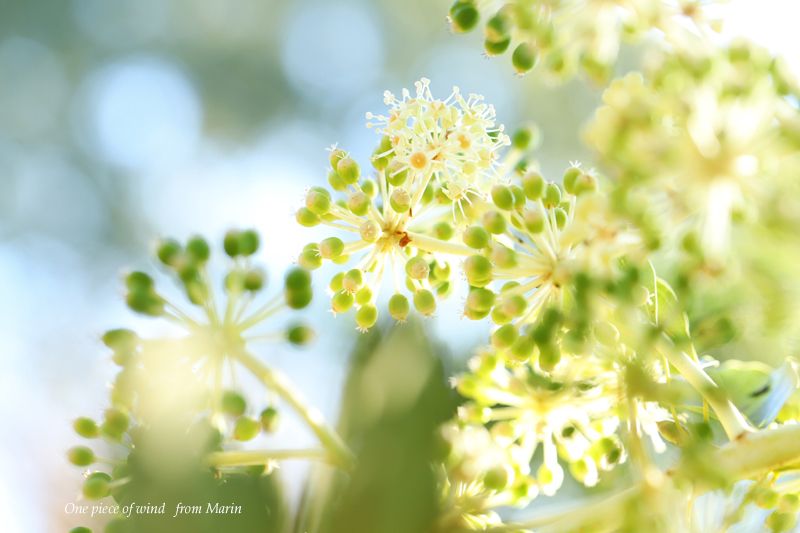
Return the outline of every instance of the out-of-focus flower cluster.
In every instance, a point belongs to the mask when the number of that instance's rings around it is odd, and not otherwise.
[[[512,63],[517,72],[525,73],[541,62],[548,74],[557,79],[569,77],[579,69],[599,83],[605,82],[611,74],[623,41],[635,41],[651,30],[658,30],[672,41],[683,42],[698,34],[709,31],[717,24],[708,18],[704,9],[709,2],[698,0],[617,0],[604,1],[582,0],[458,0],[451,6],[449,18],[454,31],[466,32],[477,26],[481,18],[485,19],[485,50],[488,55],[498,55],[512,49]]]

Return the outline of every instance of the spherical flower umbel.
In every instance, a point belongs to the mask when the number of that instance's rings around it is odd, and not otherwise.
[[[437,299],[450,293],[451,257],[470,255],[470,248],[461,243],[460,234],[465,224],[474,219],[486,205],[491,184],[517,162],[530,137],[521,135],[502,162],[497,151],[512,142],[494,122],[494,110],[477,95],[464,98],[456,87],[445,101],[434,98],[429,88],[429,81],[418,81],[415,97],[405,90],[400,100],[387,91],[385,100],[389,108],[388,115],[368,115],[369,125],[382,135],[372,159],[376,179],[363,177],[359,165],[343,150],[333,149],[330,156],[329,184],[334,193],[323,187],[314,187],[308,191],[304,206],[297,213],[297,221],[304,226],[326,225],[342,232],[306,246],[298,261],[306,268],[318,268],[325,259],[346,266],[331,279],[331,306],[334,313],[344,313],[355,307],[356,326],[363,331],[373,326],[378,318],[376,299],[384,277],[392,276],[395,289],[387,307],[394,320],[405,321],[412,307],[425,316],[435,313]]]

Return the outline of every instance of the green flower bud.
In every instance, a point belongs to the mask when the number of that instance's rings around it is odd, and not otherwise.
[[[157,244],[156,251],[156,255],[161,263],[168,266],[174,266],[180,258],[182,247],[175,239],[163,239]]]
[[[285,288],[288,290],[301,290],[310,288],[311,284],[311,276],[306,270],[299,268],[292,268],[287,273],[285,279]]]
[[[552,208],[559,205],[561,201],[561,189],[554,183],[548,183],[546,187],[543,200],[545,207]]]
[[[778,509],[783,512],[795,514],[800,510],[800,496],[795,493],[787,493],[782,495],[781,495],[778,501]]]
[[[506,221],[502,214],[496,211],[487,211],[482,218],[482,224],[490,234],[500,234],[505,232],[507,226]]]
[[[522,179],[522,184],[526,197],[531,200],[538,200],[544,194],[545,184],[545,180],[539,173],[532,171],[525,173]]]
[[[320,256],[325,259],[332,259],[341,256],[344,251],[344,244],[342,240],[336,237],[329,237],[319,243]]]
[[[523,215],[524,224],[527,231],[532,234],[537,234],[543,232],[545,225],[545,218],[540,208],[534,207],[525,211]]]
[[[358,216],[363,216],[367,214],[371,200],[369,196],[363,192],[357,191],[348,197],[347,207],[352,213]]]
[[[238,238],[239,243],[238,246],[238,254],[245,256],[251,256],[258,250],[260,243],[260,239],[258,234],[255,230],[249,229],[240,232]]]
[[[436,309],[436,302],[435,297],[432,292],[426,289],[420,289],[415,292],[413,299],[414,305],[417,311],[426,316],[432,315]]]
[[[451,268],[448,263],[444,263],[434,262],[431,271],[431,279],[444,282],[449,280],[451,273]]]
[[[127,289],[132,292],[136,291],[140,291],[144,292],[152,290],[154,287],[154,282],[151,276],[141,271],[134,271],[126,275],[125,282]]]
[[[513,209],[515,201],[514,200],[514,196],[510,187],[502,184],[498,184],[493,187],[491,192],[492,200],[497,207],[504,210],[509,210]]]
[[[503,296],[500,303],[503,313],[513,318],[521,316],[525,311],[527,307],[527,301],[525,297],[519,294],[514,294],[516,295]]]
[[[395,188],[390,197],[390,205],[393,210],[398,213],[405,213],[411,208],[411,198],[408,192],[402,188]]]
[[[80,526],[73,528],[69,530],[69,533],[92,533],[92,530],[86,527]]]
[[[538,130],[535,126],[531,125],[530,126],[519,128],[512,135],[511,140],[513,148],[517,150],[526,150],[532,147],[537,143],[539,134]]]
[[[306,245],[298,259],[298,263],[303,269],[310,270],[314,270],[322,266],[322,258],[319,251],[319,246],[315,243],[311,243]]]
[[[568,215],[566,211],[560,207],[554,208],[554,215],[557,227],[561,230],[565,227],[568,219]]]
[[[257,292],[263,288],[265,280],[265,275],[261,269],[250,269],[244,274],[243,281],[243,288],[248,291],[253,292]]]
[[[552,371],[561,359],[561,352],[557,345],[553,343],[549,343],[539,346],[540,350],[538,362],[541,368],[546,371]]]
[[[164,302],[162,298],[152,290],[137,290],[128,293],[126,296],[126,303],[131,310],[143,314],[151,316],[162,316],[164,309]]]
[[[390,299],[388,305],[390,316],[398,322],[405,322],[408,316],[410,309],[410,305],[407,297],[399,293],[395,293]]]
[[[755,491],[753,495],[753,500],[756,505],[764,509],[772,509],[776,507],[779,497],[778,493],[773,490],[766,487],[762,487]]]
[[[580,168],[575,166],[570,166],[565,172],[563,176],[562,181],[564,188],[566,192],[571,194],[575,194],[575,186],[578,179],[582,172]]]
[[[346,184],[355,184],[360,176],[360,168],[356,161],[349,157],[345,157],[340,160],[336,166],[336,170],[338,174]]]
[[[513,359],[521,362],[529,360],[533,354],[535,349],[535,344],[529,335],[520,335],[514,342],[509,350],[509,354]]]
[[[104,413],[104,421],[100,429],[103,434],[115,440],[119,440],[128,428],[130,421],[129,416],[124,412],[115,408],[109,408]]]
[[[220,402],[220,410],[225,414],[235,417],[239,417],[243,415],[246,410],[247,404],[244,396],[236,391],[228,390],[223,392]]]
[[[499,243],[492,243],[491,260],[498,268],[507,269],[514,268],[518,263],[518,258],[517,254],[514,250]]]
[[[268,433],[273,433],[277,428],[280,418],[278,410],[271,406],[266,408],[261,412],[260,416],[260,420],[261,426],[264,431]]]
[[[578,196],[585,193],[596,192],[598,189],[598,182],[596,177],[587,173],[581,173],[575,181],[574,188],[574,194]]]
[[[523,74],[531,70],[536,64],[538,57],[536,49],[529,43],[520,43],[515,49],[512,54],[512,63],[518,74]]]
[[[473,29],[478,23],[480,16],[477,9],[472,2],[466,1],[456,1],[450,9],[450,16],[451,26],[455,32],[460,33],[467,32]]]
[[[315,336],[314,330],[307,326],[302,324],[297,324],[288,328],[286,332],[286,339],[292,344],[299,346],[307,345],[312,342]]]
[[[505,313],[503,311],[501,307],[494,307],[491,313],[491,319],[495,324],[499,325],[503,325],[511,322],[513,317],[511,317]]]
[[[486,472],[483,479],[483,484],[487,489],[495,491],[502,491],[509,485],[513,477],[513,474],[506,465],[498,465]]]
[[[239,441],[247,441],[251,440],[257,436],[261,429],[261,425],[260,422],[250,417],[242,416],[236,420],[233,431],[233,438]]]
[[[338,314],[345,313],[351,309],[354,303],[355,299],[353,294],[343,290],[333,295],[331,299],[331,306],[333,311]]]
[[[350,293],[354,293],[359,290],[363,283],[363,272],[359,269],[352,269],[347,272],[343,278],[342,283],[343,289]]]
[[[333,276],[333,277],[329,283],[329,288],[333,293],[343,290],[343,283],[345,272],[340,272]]]
[[[765,525],[774,533],[781,533],[789,531],[795,527],[797,519],[796,514],[777,511],[770,514],[765,521]]]
[[[335,170],[331,170],[328,175],[328,183],[334,190],[338,191],[342,191],[346,190],[348,185],[340,175]]]
[[[377,185],[375,181],[371,179],[364,179],[361,184],[360,187],[363,193],[364,193],[370,198],[374,198],[376,195],[378,190]]]
[[[68,461],[74,465],[83,467],[88,466],[94,462],[95,458],[94,452],[90,448],[83,446],[76,446],[67,451]]]
[[[468,246],[475,249],[481,249],[485,248],[489,245],[491,238],[489,233],[482,226],[470,226],[464,230],[463,236],[463,242]]]
[[[96,438],[99,434],[99,428],[95,421],[87,417],[79,417],[73,421],[73,430],[80,436],[86,438]]]
[[[378,224],[371,220],[366,221],[360,226],[359,231],[361,239],[366,242],[373,243],[377,241],[380,237],[382,232]]]
[[[186,250],[187,254],[194,262],[201,263],[207,262],[210,257],[211,250],[207,241],[201,236],[193,236],[187,241]]]
[[[295,216],[297,223],[305,227],[313,227],[320,224],[320,220],[319,216],[306,207],[298,209]],[[227,253],[227,247],[226,250]]]
[[[111,482],[111,478],[108,474],[101,472],[92,472],[84,481],[82,491],[84,497],[90,500],[99,500],[109,495],[109,483]]]
[[[505,324],[493,332],[491,338],[491,342],[494,347],[498,349],[504,349],[512,346],[517,339],[518,335],[517,328],[512,324]]]
[[[464,271],[469,284],[476,287],[483,287],[489,284],[492,280],[492,267],[491,263],[486,257],[479,255],[474,255],[467,258],[464,263]]]
[[[105,333],[102,338],[103,343],[114,352],[113,361],[123,367],[126,364],[131,360],[139,346],[139,339],[135,332],[128,329],[120,328],[110,330]]]
[[[522,208],[526,202],[526,198],[525,193],[523,188],[517,185],[512,185],[511,189],[514,196],[514,205],[515,209]]]
[[[471,287],[466,300],[466,308],[479,313],[489,313],[495,302],[495,294],[490,290],[485,288]]]
[[[223,247],[225,252],[228,256],[232,258],[238,256],[240,253],[239,249],[240,239],[240,231],[232,229],[226,232],[223,242]],[[298,215],[298,221],[300,221],[299,214]]]
[[[454,234],[454,229],[452,225],[446,222],[439,222],[433,226],[433,236],[439,240],[448,241],[451,239]]]
[[[406,263],[405,269],[406,273],[411,279],[422,280],[427,279],[430,273],[430,265],[422,257],[416,256],[409,259]]]
[[[343,150],[339,149],[334,149],[330,151],[329,161],[331,166],[334,171],[337,167],[339,162],[343,159],[347,157],[347,153]]]
[[[377,322],[378,314],[377,308],[373,305],[364,305],[357,310],[355,319],[356,319],[357,326],[361,331],[365,331],[371,328]]]
[[[372,302],[373,298],[373,294],[371,289],[367,286],[364,286],[356,292],[355,296],[355,300],[357,305],[362,306]]]
[[[386,179],[388,183],[395,187],[400,187],[406,182],[408,175],[408,169],[404,164],[399,161],[394,160],[389,165],[386,172]]]
[[[331,197],[329,192],[323,187],[313,187],[307,192],[305,204],[307,209],[317,215],[325,215],[331,209]]]
[[[510,38],[511,22],[504,12],[499,11],[487,21],[485,29],[485,34],[487,41],[491,41],[496,42],[505,40]]]
[[[495,41],[488,40],[488,39],[484,41],[484,48],[488,56],[494,56],[499,55],[505,52],[508,48],[510,44],[510,37],[506,37],[506,38]]]

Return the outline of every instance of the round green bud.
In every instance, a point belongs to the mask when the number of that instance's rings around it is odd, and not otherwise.
[[[304,270],[314,270],[322,266],[322,258],[319,252],[319,246],[315,243],[311,243],[305,246],[298,259],[298,263]]]
[[[321,223],[320,217],[313,212],[309,209],[305,207],[299,209],[296,213],[295,217],[297,222],[302,226],[307,227],[313,227]]]
[[[406,262],[405,269],[406,273],[411,279],[422,280],[427,279],[430,273],[430,265],[422,257],[416,256],[411,258]]]
[[[251,229],[240,231],[239,238],[239,245],[238,250],[240,255],[247,256],[253,255],[258,250],[260,243],[260,239],[257,231]]]
[[[486,472],[483,478],[483,484],[487,489],[495,491],[502,491],[508,486],[513,476],[513,475],[506,466],[499,465],[492,468]]]
[[[73,430],[80,436],[86,438],[96,438],[99,434],[99,428],[96,422],[90,418],[86,417],[79,417],[73,421]]]
[[[414,305],[417,311],[426,316],[432,315],[436,309],[436,299],[432,292],[426,289],[421,289],[416,291],[413,297]]]
[[[239,441],[247,441],[251,440],[257,436],[261,429],[261,425],[260,422],[250,417],[242,416],[236,420],[233,431],[233,438]]]
[[[511,189],[514,196],[515,208],[516,209],[522,208],[526,202],[526,197],[523,188],[517,185],[511,185]]]
[[[408,177],[408,167],[401,162],[394,159],[388,166],[386,173],[386,179],[388,183],[395,187],[400,187],[405,183]]]
[[[360,187],[362,192],[366,194],[370,198],[374,198],[376,195],[378,190],[377,185],[375,181],[371,179],[366,179],[362,181]]]
[[[462,234],[463,241],[466,245],[474,249],[482,249],[487,247],[490,243],[491,238],[489,233],[487,230],[480,226],[473,225],[465,229],[463,235]]]
[[[571,194],[575,194],[575,189],[576,183],[579,177],[582,173],[581,168],[574,166],[572,166],[566,170],[563,176],[562,181],[564,188],[566,192]]]
[[[485,288],[471,287],[466,300],[466,308],[479,313],[490,311],[495,302],[495,294],[490,290]]]
[[[328,183],[334,190],[339,191],[343,191],[347,189],[347,183],[342,178],[335,170],[331,170],[328,175]]]
[[[405,213],[411,208],[411,198],[408,192],[403,188],[395,188],[391,194],[390,199],[390,205],[393,210],[398,213]]]
[[[182,248],[178,241],[171,239],[163,239],[156,245],[156,256],[162,264],[169,266],[174,266],[178,261],[182,252]]]
[[[514,268],[518,263],[518,256],[516,251],[504,245],[495,242],[492,246],[490,258],[492,263],[499,268],[506,269]]]
[[[526,361],[530,359],[534,352],[536,345],[529,335],[520,335],[513,343],[509,351],[509,356],[515,360],[520,361]]]
[[[342,290],[331,297],[331,308],[336,314],[345,313],[351,309],[354,304],[355,298],[352,293]]]
[[[510,347],[517,340],[518,334],[517,328],[513,324],[505,324],[493,332],[491,338],[491,342],[494,347],[498,349],[504,349]]]
[[[538,129],[533,125],[528,125],[530,126],[520,128],[515,131],[511,137],[512,147],[517,150],[526,150],[532,147],[537,143],[539,134]]]
[[[778,501],[778,509],[783,512],[795,514],[800,510],[800,496],[795,493],[786,493],[781,495]]]
[[[371,328],[377,322],[378,316],[377,308],[373,305],[369,304],[361,306],[357,311],[355,317],[357,326],[361,331],[365,331]]]
[[[92,472],[84,481],[82,491],[84,497],[90,500],[99,500],[109,495],[109,485],[111,481],[111,477],[107,474],[103,472]]]
[[[566,211],[562,207],[558,207],[554,209],[554,216],[558,229],[563,230],[567,223],[568,219],[568,215]]]
[[[557,345],[553,343],[549,343],[539,346],[540,350],[538,362],[541,368],[546,371],[552,371],[561,359],[561,352]]]
[[[450,293],[452,286],[449,281],[445,281],[435,285],[436,293],[438,297],[443,298],[447,297]]]
[[[770,514],[765,521],[765,525],[774,533],[781,533],[789,531],[795,527],[797,519],[796,514],[777,511]]]
[[[125,284],[128,290],[133,292],[136,291],[140,291],[144,292],[152,290],[154,287],[154,282],[151,276],[146,273],[139,271],[135,271],[127,274],[125,278]]]
[[[453,236],[455,231],[452,225],[446,222],[441,221],[434,225],[433,230],[433,234],[435,238],[445,241],[449,241]]]
[[[220,408],[223,413],[234,417],[238,417],[243,415],[246,409],[247,405],[246,401],[243,395],[236,391],[228,390],[223,392],[220,402]]]
[[[451,268],[449,264],[445,262],[441,263],[435,261],[431,270],[431,279],[439,281],[445,281],[449,280],[451,273]]]
[[[311,284],[311,276],[307,271],[301,268],[292,268],[287,273],[285,279],[285,288],[288,290],[302,290],[310,288]]]
[[[284,297],[288,306],[293,309],[302,309],[308,306],[308,304],[313,300],[313,292],[310,286],[303,289],[286,289],[284,292]]]
[[[344,251],[344,244],[342,240],[336,237],[329,237],[319,243],[319,249],[321,257],[325,259],[332,259],[341,256]]]
[[[525,297],[520,294],[512,294],[514,295],[503,296],[500,306],[505,314],[513,318],[521,316],[527,308],[527,301]]]
[[[343,288],[343,283],[345,272],[340,272],[333,276],[333,277],[329,283],[329,289],[333,292],[340,292]]]
[[[544,194],[545,184],[544,178],[537,172],[533,171],[529,171],[522,177],[522,186],[526,197],[531,200],[538,200]]]
[[[339,149],[334,149],[330,151],[329,161],[331,166],[334,171],[337,167],[339,162],[343,159],[347,157],[347,153],[343,150]]]
[[[487,211],[482,218],[482,224],[489,233],[494,234],[500,234],[505,232],[507,226],[506,221],[502,214],[497,211]]]
[[[223,248],[225,252],[228,256],[232,258],[238,256],[240,253],[239,248],[240,238],[240,231],[232,229],[226,232],[223,241]],[[298,222],[300,222],[299,213],[298,214]]]
[[[512,64],[517,72],[519,74],[523,74],[531,70],[536,64],[538,57],[537,51],[531,43],[520,43],[515,49],[512,54]]]
[[[69,533],[92,533],[92,530],[86,527],[80,526],[73,528],[69,530]]]
[[[331,197],[329,192],[325,188],[319,187],[312,187],[307,193],[305,202],[306,208],[317,215],[324,215],[329,212],[331,205]]]
[[[349,157],[342,158],[337,164],[336,170],[339,175],[346,184],[355,184],[360,176],[360,168],[356,161]]]
[[[153,316],[162,316],[164,309],[164,302],[162,298],[151,290],[137,290],[128,293],[126,296],[126,303],[130,309],[138,313]]]
[[[497,207],[504,210],[509,210],[513,209],[515,202],[513,193],[510,186],[499,184],[493,187],[491,191],[492,200]]]
[[[102,433],[114,439],[120,439],[129,426],[130,420],[128,415],[122,410],[114,408],[109,408],[104,413],[104,421],[101,427]]]
[[[582,173],[577,179],[574,186],[575,189],[574,194],[578,196],[585,193],[596,192],[599,186],[597,178],[593,175],[588,173]]]
[[[392,318],[399,322],[405,322],[408,316],[410,309],[410,305],[407,297],[399,293],[395,293],[389,300],[388,307],[390,315]]]
[[[363,192],[357,191],[349,196],[347,204],[348,209],[354,214],[358,216],[363,216],[367,214],[371,200],[369,196]]]
[[[472,2],[466,1],[457,1],[450,7],[449,17],[452,29],[456,32],[461,33],[471,31],[477,24],[480,17],[479,12]]]
[[[94,462],[95,458],[94,452],[90,448],[83,446],[77,446],[68,450],[67,455],[69,462],[74,465],[83,467],[88,466]]]
[[[364,282],[362,270],[358,269],[351,269],[344,276],[342,281],[342,285],[344,290],[350,293],[354,293],[360,289]]]
[[[299,324],[289,327],[286,331],[286,339],[292,344],[299,346],[306,345],[313,341],[315,335],[314,330],[305,325]]]
[[[366,220],[359,228],[359,233],[362,240],[369,243],[373,243],[377,241],[380,237],[382,232],[378,224],[371,220]]]
[[[545,207],[550,208],[554,207],[559,205],[561,201],[561,190],[556,183],[548,183],[546,187],[543,200]]]
[[[466,277],[470,285],[477,287],[483,287],[489,284],[492,280],[492,267],[491,263],[486,257],[479,255],[473,255],[466,259],[463,266]]]
[[[210,257],[211,250],[207,241],[201,236],[195,235],[189,239],[186,245],[186,251],[188,256],[194,261],[198,263],[205,263]]]
[[[263,288],[265,281],[265,273],[260,269],[255,268],[249,270],[244,274],[243,281],[243,288],[248,291],[253,292],[257,292]]]
[[[510,37],[494,41],[487,39],[484,42],[484,48],[488,56],[494,56],[499,55],[505,52],[508,48],[511,42]]]
[[[523,220],[527,231],[532,234],[537,234],[543,232],[545,225],[544,213],[542,213],[541,209],[534,207],[535,208],[527,209],[523,214]]]
[[[373,295],[372,291],[368,286],[364,286],[356,292],[355,297],[356,304],[360,306],[365,305],[369,303],[373,300]]]
[[[130,360],[138,348],[139,344],[139,337],[131,330],[123,328],[108,330],[102,337],[102,342],[114,352],[114,361],[122,365]]]
[[[260,420],[261,426],[264,431],[268,433],[273,433],[277,429],[280,419],[279,413],[276,408],[271,406],[266,408],[261,412],[260,416]]]

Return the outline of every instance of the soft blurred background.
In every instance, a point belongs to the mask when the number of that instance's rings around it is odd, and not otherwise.
[[[383,89],[398,91],[423,76],[431,78],[434,92],[445,97],[453,84],[485,95],[509,128],[534,120],[545,134],[538,155],[544,171],[556,178],[571,160],[591,160],[579,141],[579,129],[599,100],[599,90],[579,81],[557,88],[543,87],[533,76],[515,77],[506,57],[490,60],[482,57],[480,33],[453,37],[445,21],[448,0],[201,0],[65,0],[61,2],[0,0],[0,421],[0,530],[9,533],[63,531],[80,521],[63,513],[64,505],[78,498],[80,473],[65,461],[63,451],[76,442],[69,424],[77,415],[97,416],[106,404],[106,386],[116,370],[97,339],[105,328],[146,323],[127,312],[121,297],[120,272],[129,267],[154,267],[149,260],[152,242],[163,234],[182,238],[199,231],[218,243],[227,227],[257,227],[265,237],[259,256],[276,280],[313,235],[292,222],[306,187],[325,183],[327,148],[336,142],[365,163],[378,138],[364,127],[364,111],[381,111]],[[272,349],[268,360],[285,370],[330,419],[336,419],[347,360],[357,336],[351,322],[326,313],[326,299],[318,296],[308,315],[322,338],[308,350]],[[795,25],[800,11],[794,0],[731,1],[726,35],[745,34],[777,51],[798,55]],[[457,362],[485,337],[487,326],[457,320],[458,295],[430,326]],[[278,445],[306,446],[314,438],[290,419],[276,437]],[[283,473],[295,498],[305,472],[302,465],[288,464]],[[638,52],[627,50],[619,69],[633,65]]]

